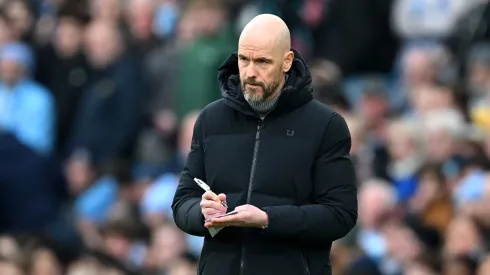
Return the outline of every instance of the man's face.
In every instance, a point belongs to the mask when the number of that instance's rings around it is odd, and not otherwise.
[[[390,210],[385,203],[386,199],[385,194],[374,188],[367,188],[362,190],[359,196],[359,222],[361,226],[368,229],[372,229],[376,227],[381,216]]]
[[[402,225],[397,224],[385,227],[383,231],[386,242],[389,255],[400,262],[407,263],[412,261],[420,254],[422,249],[422,245],[420,241],[412,230]]]
[[[85,42],[86,50],[87,55],[92,65],[96,67],[101,68],[105,67],[113,62],[116,58],[118,54],[118,30],[112,25],[108,24],[104,22],[98,22],[94,23],[87,29]]]
[[[366,119],[372,125],[378,122],[382,121],[386,114],[388,113],[389,105],[387,98],[381,96],[375,95],[377,96],[366,96],[362,101],[362,111],[363,115]]]
[[[16,61],[8,59],[5,59],[0,61],[0,73],[2,81],[8,84],[8,85],[12,85],[16,83],[24,74],[24,71],[22,66]]]
[[[26,34],[31,26],[33,19],[32,15],[26,5],[23,1],[12,1],[7,4],[6,11],[12,22],[12,31],[19,37]]]
[[[81,44],[82,38],[82,28],[73,19],[69,18],[61,18],[59,22],[56,31],[56,35],[55,44],[57,49],[61,52],[68,55],[75,54],[79,49]]]
[[[480,243],[480,236],[476,227],[474,223],[469,219],[465,217],[463,217],[456,219],[451,221],[451,222],[447,229],[445,237],[445,245],[444,249],[446,254],[450,256],[454,256],[467,254],[477,249]],[[460,236],[466,236],[463,238]]]
[[[132,35],[138,39],[142,39],[143,40],[147,39],[151,36],[153,19],[153,7],[150,1],[142,0],[132,0],[130,6],[128,13],[128,21],[129,19]]]
[[[196,9],[193,17],[196,22],[201,22],[196,25],[198,31],[204,35],[210,35],[214,34],[223,26],[224,22],[225,12],[222,10],[214,8],[203,8],[199,9]]]
[[[404,80],[406,84],[413,87],[426,84],[431,82],[433,78],[432,62],[429,54],[423,50],[414,50],[411,52],[407,53],[403,64],[404,68]]]
[[[451,108],[454,103],[454,99],[451,91],[443,88],[432,86],[422,86],[412,90],[411,93],[411,98],[412,104],[417,112],[421,114],[426,114],[433,110],[438,110]]]
[[[261,39],[253,38],[254,43],[247,42],[247,39],[240,43],[238,53],[240,78],[242,90],[247,101],[251,103],[261,103],[271,98],[282,83],[285,74],[284,69],[284,61],[285,57],[275,48],[274,41],[264,41],[267,39]]]
[[[157,265],[160,267],[166,267],[177,260],[180,254],[185,250],[185,240],[180,232],[176,228],[168,226],[164,226],[164,227],[157,229],[154,233],[152,244],[152,249],[155,254],[156,258]]]
[[[456,146],[455,142],[449,133],[443,130],[435,130],[435,131],[427,133],[427,143],[428,153],[431,159],[437,161],[441,161],[446,159],[450,157],[454,151],[455,146]]]
[[[127,238],[121,235],[117,234],[109,234],[109,235],[105,237],[104,241],[105,247],[106,252],[110,255],[118,259],[122,260],[126,259],[130,250],[131,246],[131,241],[127,239]]]
[[[7,262],[3,262],[1,263],[0,264],[0,274],[5,275],[22,275],[23,273],[20,269],[19,267],[18,267],[14,264]]]

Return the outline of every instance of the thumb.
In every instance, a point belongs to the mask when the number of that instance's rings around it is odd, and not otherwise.
[[[219,200],[222,201],[226,201],[226,195],[221,193],[221,194],[218,195]]]

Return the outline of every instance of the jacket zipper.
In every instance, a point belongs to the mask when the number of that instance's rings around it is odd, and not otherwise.
[[[259,150],[260,140],[260,134],[263,124],[263,120],[259,120],[258,123],[255,138],[254,150],[253,155],[251,169],[248,186],[246,204],[249,204],[252,190],[253,182],[255,174],[257,158]],[[245,248],[242,244],[242,252],[240,264],[240,274],[243,274],[244,266],[244,261]]]
[[[303,252],[301,252],[301,255],[305,271],[305,275],[310,275],[310,273],[307,261],[305,256]]]

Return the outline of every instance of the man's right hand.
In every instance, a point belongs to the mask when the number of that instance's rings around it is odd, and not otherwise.
[[[208,191],[203,194],[202,199],[200,204],[203,216],[204,216],[205,220],[208,219],[212,218],[217,216],[226,214],[227,210],[227,208],[221,204],[222,201],[226,201],[226,194],[222,194],[216,195],[214,192]]]

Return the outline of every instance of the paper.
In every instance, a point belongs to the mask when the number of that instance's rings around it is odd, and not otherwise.
[[[221,228],[209,228],[208,230],[210,233],[211,237],[213,237],[223,229]]]

